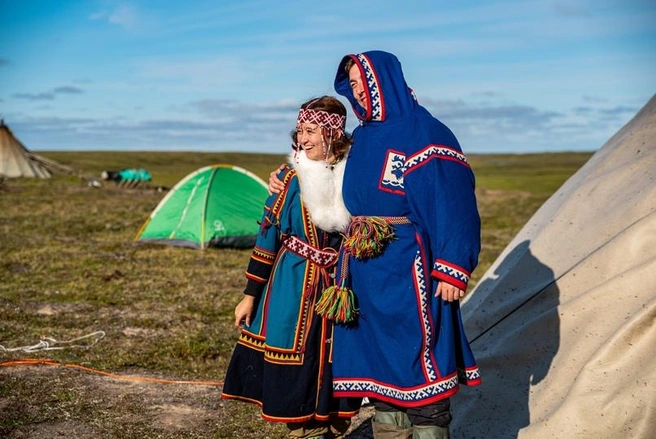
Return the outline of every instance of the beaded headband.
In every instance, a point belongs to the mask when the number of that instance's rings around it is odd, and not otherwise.
[[[321,110],[305,109],[300,109],[297,120],[297,124],[306,123],[313,123],[320,126],[336,130],[344,130],[345,128],[346,117],[335,113],[330,113]]]

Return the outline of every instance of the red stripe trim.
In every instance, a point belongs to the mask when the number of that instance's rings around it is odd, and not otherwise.
[[[469,271],[457,265],[447,261],[440,259],[435,259],[434,263],[439,263],[455,269],[464,273],[468,276],[472,275]]]
[[[430,162],[431,160],[436,159],[451,161],[456,162],[470,169],[470,164],[466,161],[466,156],[454,148],[443,145],[435,144],[430,144],[423,149],[416,153],[406,158],[406,169],[404,176]],[[436,149],[435,153],[430,153],[425,160],[408,167],[408,163],[412,162],[417,157],[426,153],[426,150]],[[463,158],[454,157],[440,152],[439,149],[445,149],[454,153]]]
[[[367,391],[365,392],[350,392],[334,391],[332,396],[339,397],[366,397],[386,402],[401,407],[419,407],[448,398],[458,392],[459,388],[458,386],[445,392],[435,396],[415,401],[403,401],[376,393]]]
[[[459,288],[464,291],[467,289],[467,284],[454,277],[448,275],[448,274],[435,270],[431,271],[431,276],[435,278],[446,282]]]
[[[381,88],[381,84],[378,77],[377,73],[371,60],[367,55],[363,53],[362,56],[367,59],[368,62],[376,83],[378,90],[379,97],[380,101],[380,121],[385,121],[385,105],[383,95]],[[371,118],[372,110],[373,106],[370,97],[370,91],[367,82],[366,75],[363,75],[363,79],[366,87],[368,91],[367,95],[369,98],[368,107],[369,105],[368,114],[369,118]]]
[[[402,392],[409,392],[430,387],[436,384],[440,381],[446,381],[450,380],[458,375],[457,371],[449,375],[444,376],[442,380],[423,383],[415,386],[407,387],[400,387],[392,385],[388,383],[369,378],[353,377],[346,378],[342,379],[334,379],[333,382],[347,382],[358,381],[362,382],[375,384]],[[473,370],[477,369],[475,367]]]
[[[419,233],[415,233],[415,238],[419,246],[422,264],[423,267],[426,267],[425,263],[427,259],[426,259],[424,246]],[[441,376],[436,359],[435,360],[433,348],[429,350],[430,359],[434,368],[437,377],[441,379]],[[433,321],[431,312],[427,312],[428,319],[430,328],[432,329],[433,338],[437,338],[437,331],[435,325]],[[432,290],[427,290],[428,298],[427,302],[427,306],[430,307],[429,303],[430,303],[431,298],[434,294]],[[426,282],[428,286],[429,280],[427,277]]]
[[[251,274],[247,272],[246,271],[245,276],[246,278],[257,282],[260,283],[266,283],[267,279],[262,278]]]

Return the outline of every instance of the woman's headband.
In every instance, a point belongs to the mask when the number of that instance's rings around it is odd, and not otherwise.
[[[319,126],[336,130],[340,130],[344,131],[345,127],[346,117],[341,115],[320,110],[306,109],[300,109],[297,120],[297,124],[306,123],[313,123],[319,125]]]

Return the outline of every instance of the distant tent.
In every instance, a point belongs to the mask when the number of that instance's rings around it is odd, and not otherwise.
[[[506,248],[462,305],[465,328],[481,371],[483,385],[476,389],[465,389],[455,399],[454,438],[493,437],[506,438],[656,438],[656,228],[656,95],[542,206]]]
[[[4,120],[0,120],[0,176],[12,178],[18,177],[39,178],[50,178],[53,172],[74,173],[73,169],[49,159],[31,152],[17,139],[9,128],[4,122]]]
[[[139,242],[149,242],[196,248],[219,247],[232,247],[241,248],[253,246],[258,232],[264,204],[268,195],[266,183],[250,172],[239,167],[228,165],[213,165],[199,169],[183,178],[162,200],[150,216],[135,238]]]
[[[5,125],[4,121],[0,121],[0,175],[12,178],[17,177],[46,178],[50,178],[52,174],[48,168],[31,154],[27,149],[14,135],[7,125]]]

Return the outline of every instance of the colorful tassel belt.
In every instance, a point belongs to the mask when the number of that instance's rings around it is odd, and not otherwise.
[[[406,224],[410,223],[407,217],[401,216],[357,216],[352,218],[352,221],[348,229],[346,238],[343,245],[343,250],[357,259],[368,259],[382,254],[387,244],[395,238],[393,225]]]
[[[342,259],[339,278],[336,284],[325,289],[315,307],[317,314],[337,323],[350,323],[355,320],[359,312],[354,292],[346,284],[349,272],[349,257],[353,256],[357,259],[367,259],[381,255],[387,244],[395,238],[394,225],[407,224],[411,223],[407,217],[377,217],[355,216],[352,220],[340,252]]]
[[[338,255],[337,251],[331,248],[322,249],[318,249],[303,241],[295,236],[290,236],[283,241],[283,245],[292,252],[300,256],[313,262],[321,267],[329,267],[335,265],[338,259]]]

